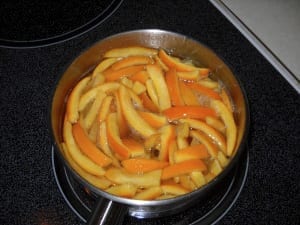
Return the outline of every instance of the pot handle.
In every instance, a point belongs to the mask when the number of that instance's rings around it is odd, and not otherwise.
[[[87,222],[88,225],[121,225],[123,222],[125,216],[128,212],[128,208],[127,206],[117,202],[114,202],[108,199],[100,197],[96,202],[96,206],[93,210],[91,215],[88,221]]]

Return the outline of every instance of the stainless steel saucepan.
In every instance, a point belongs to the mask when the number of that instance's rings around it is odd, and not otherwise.
[[[120,33],[106,38],[98,42],[82,53],[73,61],[62,75],[55,88],[51,105],[51,125],[56,153],[60,156],[71,173],[78,181],[98,196],[99,200],[92,216],[89,221],[90,224],[121,224],[125,214],[141,218],[150,218],[174,214],[190,206],[195,202],[217,191],[215,187],[223,181],[225,177],[230,176],[231,172],[240,159],[241,155],[246,147],[247,137],[249,126],[249,110],[246,96],[240,82],[223,60],[218,56],[209,48],[195,40],[184,35],[168,31],[152,29],[146,30],[138,30]],[[90,184],[73,169],[69,164],[62,151],[61,141],[63,141],[62,132],[62,127],[65,110],[65,105],[67,97],[70,91],[81,78],[95,67],[102,59],[104,53],[112,48],[125,47],[135,45],[167,49],[177,56],[190,59],[197,64],[210,68],[216,78],[221,80],[229,91],[235,106],[235,110],[234,114],[238,132],[237,144],[235,153],[228,166],[214,179],[203,187],[187,194],[174,198],[163,200],[153,200],[149,201],[128,199],[112,195]]]

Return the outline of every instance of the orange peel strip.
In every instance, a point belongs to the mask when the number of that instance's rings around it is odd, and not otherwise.
[[[159,128],[168,123],[167,118],[163,115],[159,115],[151,112],[139,111],[138,110],[139,115],[148,123],[154,128]]]
[[[194,106],[200,105],[198,100],[196,96],[193,91],[193,90],[190,89],[185,83],[186,82],[180,81],[179,83],[179,87],[181,91],[182,97],[184,101],[185,105],[189,105]]]
[[[134,81],[138,81],[142,83],[143,84],[145,84],[147,80],[149,77],[148,73],[146,72],[148,71],[142,70],[140,71],[139,71],[136,73],[130,76],[129,79],[130,79]]]
[[[89,158],[81,152],[79,148],[74,139],[72,132],[72,125],[69,121],[65,121],[63,131],[63,137],[66,144],[68,150],[71,156],[78,165],[83,169],[89,173],[98,176],[102,176],[105,172],[105,171],[102,167],[95,163]]]
[[[72,91],[68,99],[67,106],[66,105],[67,111],[66,113],[68,120],[72,123],[78,122],[77,121],[79,117],[79,100],[81,97],[82,93],[85,88],[87,84],[90,80],[90,77],[85,77],[78,83]]]
[[[113,70],[112,68],[106,69],[108,70],[103,71],[103,73],[107,81],[115,81],[123,77],[128,77],[140,71],[144,70],[144,65],[136,65],[134,66],[133,66],[122,68],[118,70]]]
[[[132,138],[128,137],[129,138],[123,138],[122,140],[123,144],[127,147],[131,157],[144,157],[145,155],[144,145],[137,141]]]
[[[214,158],[216,158],[219,151],[218,150],[217,146],[211,142],[210,138],[206,135],[197,131],[191,131],[190,133],[192,137],[193,137],[200,142],[205,145],[210,155]]]
[[[171,56],[166,53],[163,49],[160,49],[158,53],[158,55],[164,64],[168,66],[169,68],[173,68],[177,70],[178,71],[193,71],[198,69],[197,67],[190,65],[184,63],[175,59]]]
[[[170,70],[166,72],[165,76],[166,82],[171,100],[172,105],[177,106],[179,106],[184,105],[184,101],[182,97],[181,91],[179,87],[179,82],[177,74],[175,69],[171,68]]]
[[[197,106],[176,106],[165,110],[163,113],[170,121],[176,120],[182,118],[205,119],[206,116],[215,117],[217,116],[215,111],[212,109],[207,107]]]
[[[134,196],[134,199],[143,200],[152,200],[157,198],[163,194],[162,190],[160,186],[153,186],[155,187],[150,187],[138,193]]]
[[[145,188],[149,187],[158,186],[160,185],[161,179],[162,170],[156,170],[141,174],[138,174],[130,173],[123,169],[114,168],[112,167],[107,170],[105,174],[105,177],[111,181],[117,184],[123,184],[127,183],[135,185],[139,187],[143,187]]]
[[[94,143],[93,144],[79,123],[75,123],[72,128],[72,132],[75,140],[82,152],[90,158],[94,162],[102,167],[108,166],[112,162],[111,158],[107,156],[99,149],[97,147]]]
[[[183,123],[188,123],[191,128],[202,131],[203,132],[214,141],[216,142],[220,149],[224,152],[226,152],[226,141],[223,135],[218,131],[212,127],[208,125],[204,122],[199,120],[193,119],[180,119],[179,121]]]
[[[141,100],[144,107],[148,110],[152,112],[158,112],[159,110],[158,108],[148,96],[146,92],[144,92],[139,95],[139,96]]]
[[[161,147],[159,155],[159,160],[166,161],[168,161],[169,155],[169,149],[171,144],[174,139],[175,141],[176,136],[175,127],[172,125],[165,125],[160,129],[161,135]]]
[[[171,102],[169,94],[168,90],[167,92],[168,89],[164,76],[162,69],[159,66],[155,65],[148,65],[147,64],[146,69],[149,74],[149,76],[153,82],[158,98],[159,109],[164,110],[170,107],[171,107]]]
[[[95,186],[99,188],[104,189],[110,186],[111,184],[111,182],[104,177],[102,176],[96,176],[89,173],[79,166],[73,159],[66,145],[63,145],[65,150],[64,151],[66,158],[72,167],[79,175],[83,177],[90,183]],[[63,144],[65,144],[64,142]]]
[[[106,126],[107,138],[110,148],[120,157],[123,159],[126,159],[130,157],[130,152],[128,148],[123,143],[120,137],[119,130],[117,122],[117,117],[116,113],[110,113],[107,118],[106,122]]]
[[[121,196],[119,197],[131,198],[135,196],[137,190],[137,186],[132,184],[124,183],[126,184],[123,184],[112,186],[104,190],[107,192],[114,195]]]
[[[210,155],[207,150],[205,146],[206,145],[200,144],[197,145],[189,146],[183,149],[181,149],[175,152],[174,156],[177,163],[180,162],[193,159],[204,159],[209,157]]]
[[[162,161],[154,159],[140,158],[130,158],[132,159],[123,160],[121,163],[126,170],[131,173],[135,173],[140,174],[147,172],[153,171],[154,170],[161,169],[169,165],[169,163],[167,162]]]
[[[94,78],[100,74],[105,70],[108,68],[118,60],[117,58],[107,58],[109,59],[105,59],[98,64],[94,70],[92,74],[92,78]]]
[[[132,105],[130,94],[128,92],[126,87],[122,86],[121,86],[119,90],[120,92],[120,100],[123,112],[125,117],[128,124],[140,134],[144,137],[148,137],[155,133],[155,129],[152,128],[138,113],[134,107],[133,103]]]
[[[104,54],[104,58],[111,57],[118,57],[116,58],[122,57],[126,57],[136,55],[148,56],[152,56],[157,55],[157,49],[147,48],[148,47],[134,46],[129,46],[131,47],[115,48],[108,51]]]
[[[162,172],[161,178],[162,180],[166,180],[171,178],[189,173],[195,171],[203,171],[207,170],[207,168],[205,164],[202,160],[198,159],[192,159],[194,160],[189,160],[174,164],[168,166],[163,169]]]
[[[138,55],[136,56],[129,56],[118,61],[114,63],[111,67],[114,70],[118,70],[127,67],[139,65],[152,64],[153,62],[153,61],[150,57]]]
[[[187,82],[186,81],[186,85],[194,90],[200,94],[204,95],[213,99],[215,99],[220,100],[221,98],[218,93],[211,89],[202,85],[197,83]]]
[[[236,143],[237,133],[237,129],[232,112],[228,109],[228,108],[223,102],[218,100],[215,100],[211,102],[211,106],[219,113],[225,125],[226,129],[227,145],[227,149],[226,153],[229,157],[230,156],[233,154]]]

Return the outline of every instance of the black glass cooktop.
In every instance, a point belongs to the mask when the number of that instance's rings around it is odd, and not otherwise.
[[[9,1],[2,1],[0,9],[0,46],[21,47],[30,47],[50,44],[69,39],[88,31],[98,25],[113,13],[118,7],[121,4],[122,0],[68,0],[64,1],[54,0],[11,0]]]

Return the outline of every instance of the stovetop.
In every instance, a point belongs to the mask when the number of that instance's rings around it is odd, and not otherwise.
[[[102,21],[90,27],[85,31],[61,41],[35,47],[32,43],[28,46],[0,47],[0,163],[1,185],[0,224],[69,224],[80,225],[84,223],[66,202],[57,185],[52,165],[52,141],[49,126],[49,108],[56,81],[72,60],[84,50],[97,41],[109,35],[128,30],[151,28],[163,29],[185,34],[204,43],[215,50],[230,66],[243,84],[248,96],[251,114],[251,125],[248,143],[249,163],[247,177],[238,198],[217,224],[300,224],[300,185],[298,179],[300,173],[299,166],[300,153],[298,149],[300,133],[299,114],[300,99],[298,94],[286,81],[216,8],[207,1],[148,1],[150,2],[124,0],[115,11]],[[15,39],[24,39],[26,31],[30,30],[30,27],[15,30]],[[188,214],[179,217],[175,224],[189,224]],[[134,220],[136,224],[149,224],[149,220]],[[170,221],[163,220],[152,224],[170,224]],[[1,35],[9,27],[1,26]],[[3,16],[0,22],[3,26]]]

